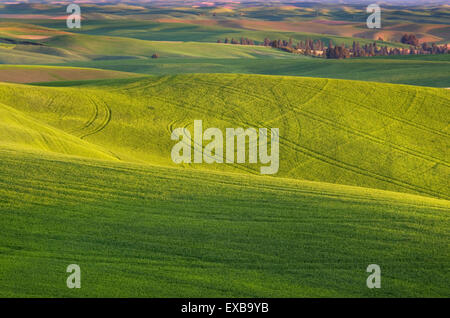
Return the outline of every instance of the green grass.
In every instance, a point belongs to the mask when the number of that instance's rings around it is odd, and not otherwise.
[[[436,87],[450,87],[450,77],[446,74],[450,74],[450,55],[434,55],[432,56],[411,56],[371,58],[343,60],[330,60],[300,56],[293,58],[278,58],[269,62],[264,58],[256,58],[252,59],[242,58],[225,59],[221,58],[208,59],[204,58],[171,58],[149,59],[130,59],[103,61],[75,62],[60,65],[89,67],[137,73],[158,75],[188,73],[232,73],[301,76],[357,80]]]
[[[98,61],[115,59],[119,65],[121,59],[131,58],[135,59],[150,58],[154,53],[158,53],[161,57],[212,58],[246,58],[250,59],[260,57],[269,58],[296,58],[293,54],[261,46],[251,46],[229,45],[213,43],[183,42],[167,42],[147,41],[125,38],[81,35],[71,36],[59,36],[45,42],[46,46],[32,46],[18,45],[14,49],[0,47],[0,63],[5,64],[51,64],[78,61]]]
[[[56,37],[45,43],[53,47],[61,48],[81,54],[95,57],[110,56],[140,56],[149,57],[154,53],[158,53],[162,56],[169,57],[207,57],[211,58],[242,57],[250,58],[259,57],[284,57],[293,55],[282,51],[260,46],[251,46],[229,45],[213,43],[180,42],[147,41],[128,38],[101,36],[79,35],[67,35]]]
[[[280,128],[280,169],[277,176],[406,192],[448,199],[449,153],[448,110],[450,91],[442,89],[339,80],[288,77],[221,74],[200,74],[157,77],[137,79],[95,81],[72,87],[48,87],[17,85],[0,85],[0,102],[57,129],[81,138],[108,151],[105,153],[121,160],[175,167],[170,158],[171,147],[176,143],[170,140],[171,130],[185,126],[192,131],[194,119],[202,119],[205,127],[227,128],[231,127]],[[259,174],[259,165],[235,165],[214,164],[210,165],[191,165],[190,168]]]
[[[86,62],[91,61],[115,60],[119,64],[122,59],[148,59],[155,53],[167,58],[246,58],[251,59],[260,57],[269,58],[296,58],[292,54],[266,47],[258,46],[247,46],[219,44],[215,43],[146,41],[137,39],[106,36],[96,36],[80,34],[73,34],[55,35],[55,30],[47,29],[51,38],[35,42],[41,43],[43,45],[29,45],[19,44],[13,47],[9,46],[0,46],[0,64],[29,64],[33,65],[63,63],[78,61]],[[33,31],[35,26],[26,24],[18,24],[18,26]]]
[[[64,63],[72,60],[68,59],[61,56],[50,55],[43,52],[34,52],[30,51],[20,50],[20,46],[15,46],[14,48],[6,47],[0,47],[0,64],[33,64],[37,65],[57,63]],[[82,58],[78,58],[79,61]]]
[[[23,83],[50,82],[73,80],[91,80],[106,79],[119,78],[142,77],[138,74],[88,68],[67,67],[53,66],[20,65],[0,65],[0,82]]]
[[[7,297],[448,297],[449,225],[448,101],[450,92],[442,89],[325,79],[249,75],[201,74],[80,82],[40,85],[0,84],[0,212],[2,216],[0,236],[0,296]],[[277,127],[281,128],[280,173],[275,177],[261,177],[253,165],[174,166],[170,161],[171,131],[178,126],[191,128],[194,119],[203,119],[205,127]],[[72,291],[66,287],[66,266],[76,263],[82,267],[82,289]],[[366,287],[367,266],[374,263],[382,268],[382,289],[372,291]]]
[[[2,119],[0,126],[0,132],[2,136],[0,143],[1,148],[11,148],[23,150],[31,150],[43,152],[50,152],[90,158],[111,159],[116,159],[110,155],[107,155],[101,148],[90,144],[74,136],[37,121],[33,118],[22,113],[11,107],[0,104],[0,112]]]
[[[0,47],[0,64],[52,65],[86,67],[157,75],[166,74],[195,73],[235,73],[302,76],[374,81],[436,87],[450,87],[450,80],[447,75],[450,71],[449,55],[426,57],[407,56],[358,59],[339,61],[300,56],[267,47],[218,44],[214,43],[149,41],[123,37],[99,35],[73,34],[63,34],[59,31],[27,24],[6,23],[2,24],[9,31],[11,26],[33,33],[34,28],[44,35],[49,34],[52,38],[41,41],[43,46],[19,45],[12,47]],[[144,22],[137,22],[133,30],[137,32]],[[162,57],[158,60],[150,57],[156,52]],[[130,22],[120,22],[117,26],[124,24],[129,26]],[[169,28],[171,34],[176,34],[175,29]],[[160,34],[156,31],[143,34]],[[95,28],[95,24],[87,29]],[[200,34],[207,31],[201,30]]]
[[[43,45],[30,45],[18,44],[12,49],[8,47],[0,47],[0,63],[7,64],[48,64],[72,61],[83,61],[109,59],[114,58],[118,59],[127,58],[149,58],[155,53],[165,57],[225,58],[250,58],[263,57],[267,58],[280,57],[290,58],[294,56],[289,53],[260,46],[246,46],[211,43],[162,41],[148,41],[125,37],[99,36],[66,33],[60,34],[55,30],[28,24],[12,23],[2,23],[0,27],[8,28],[13,27],[22,29],[31,33],[38,29],[41,35],[50,36],[47,40],[32,41]]]
[[[0,210],[2,217],[0,236],[0,296],[5,297],[363,297],[449,297],[449,278],[446,271],[449,260],[449,202],[395,193],[282,179],[223,174],[77,159],[12,151],[0,150]],[[373,263],[380,264],[382,272],[382,289],[371,290],[366,287],[366,267]],[[74,263],[81,266],[81,290],[71,290],[66,287],[66,266]]]
[[[273,40],[283,39],[287,41],[290,37],[295,43],[310,39],[315,41],[320,40],[328,44],[331,39],[335,44],[351,46],[354,41],[359,41],[362,45],[371,43],[375,40],[324,34],[297,32],[289,32],[265,30],[253,30],[235,27],[229,27],[217,25],[198,25],[186,23],[164,23],[148,21],[124,20],[89,20],[83,28],[74,32],[81,34],[112,36],[152,41],[170,41],[215,42],[219,39],[223,41],[225,38],[238,40],[242,37],[251,39],[259,43],[263,43],[266,37]],[[387,45],[393,47],[405,47],[400,43],[376,41],[380,45]],[[53,27],[59,28],[63,30],[65,26],[49,23]]]
[[[64,20],[32,22],[54,29],[18,24],[21,29],[2,29],[0,36],[47,34],[53,38],[40,40],[42,46],[0,44],[0,63],[29,65],[0,66],[0,70],[53,72],[56,81],[43,75],[43,83],[28,85],[0,83],[0,297],[449,297],[450,231],[450,192],[449,121],[450,90],[429,87],[450,87],[450,55],[384,57],[338,61],[296,56],[272,48],[206,43],[220,38],[245,36],[260,41],[265,37],[303,40],[307,37],[350,44],[354,39],[327,35],[150,22],[143,19],[178,17],[197,20],[211,18],[211,8],[185,9],[166,8],[125,11],[137,15],[132,19],[108,20],[124,10],[116,7],[87,6],[84,12],[90,21],[81,31],[66,35]],[[191,130],[195,119],[202,119],[204,127],[280,128],[280,170],[276,176],[262,177],[257,164],[175,165],[170,159],[172,130],[181,126]],[[245,18],[275,21],[303,21],[309,19],[365,20],[365,12],[331,6],[327,10],[285,9],[266,7],[247,9],[243,6],[235,12],[220,13],[221,24]],[[385,25],[446,22],[446,12],[441,8],[427,12],[420,8],[398,12],[394,7],[384,10]],[[84,67],[140,73],[143,77],[135,78],[80,81],[60,73],[69,69],[39,64],[67,66],[77,73]],[[381,265],[382,289],[370,290],[366,286],[368,264]],[[82,287],[79,291],[66,288],[68,264],[80,264]],[[43,13],[61,15],[60,8],[23,5],[20,14]],[[4,6],[2,13],[17,13],[14,6]],[[162,56],[158,59],[149,58],[154,52]]]

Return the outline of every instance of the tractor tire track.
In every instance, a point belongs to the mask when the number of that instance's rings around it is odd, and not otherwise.
[[[394,143],[379,138],[359,130],[354,129],[323,117],[313,113],[306,111],[298,109],[296,112],[306,117],[317,121],[333,127],[341,129],[349,133],[369,140],[373,142],[381,145],[385,145],[387,144],[398,151],[436,164],[441,164],[445,166],[450,168],[450,163],[440,159],[418,151],[417,150],[394,144]]]
[[[103,114],[103,118],[101,120],[100,118],[100,122],[96,128],[95,126],[93,130],[89,132],[85,132],[80,138],[83,139],[89,136],[91,136],[98,133],[104,129],[110,122],[112,117],[112,113],[110,107],[108,107],[102,100],[100,103],[100,107],[99,104],[92,98],[91,98],[93,102],[96,106],[97,111],[97,115],[96,119],[99,117],[100,111],[98,110],[102,109]],[[94,126],[92,125],[98,121],[98,120],[94,120],[91,124],[90,126]]]
[[[412,121],[404,118],[399,117],[384,111],[377,109],[373,107],[367,106],[359,102],[356,102],[342,95],[331,92],[326,92],[330,95],[337,98],[338,100],[342,100],[357,106],[368,110],[376,113],[384,117],[386,117],[392,120],[400,122],[406,125],[412,126],[420,130],[427,131],[427,132],[443,136],[444,137],[450,137],[450,134],[429,127]],[[317,88],[311,86],[310,89],[317,90]],[[370,96],[371,94],[370,92],[365,96]]]
[[[91,117],[89,117],[88,121],[87,121],[80,127],[70,130],[69,133],[76,134],[78,134],[84,131],[89,129],[92,124],[97,120],[99,114],[99,110],[98,105],[94,102],[92,98],[88,97],[90,101],[90,103],[93,107],[93,111]]]
[[[379,174],[375,172],[372,172],[355,165],[341,161],[303,146],[279,135],[280,144],[298,151],[308,157],[310,157],[322,162],[354,173],[398,186],[410,190],[435,197],[448,199],[450,197],[443,193],[433,191],[423,187],[415,185],[399,179]],[[202,114],[207,114],[203,108],[191,105],[188,107],[181,105],[172,101],[168,101],[163,98],[157,97],[163,101],[174,106],[185,110],[187,109],[198,112]],[[226,119],[232,123],[235,122],[236,118],[231,118],[222,115],[222,119]],[[242,125],[247,125],[250,127],[255,126],[255,124],[249,123],[239,123]]]

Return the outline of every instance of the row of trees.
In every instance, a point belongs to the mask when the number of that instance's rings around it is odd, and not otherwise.
[[[431,46],[424,42],[421,46],[406,48],[390,48],[386,46],[380,46],[375,42],[361,46],[359,42],[353,42],[352,48],[348,48],[344,45],[333,47],[331,42],[325,53],[326,58],[338,58],[361,57],[382,56],[405,55],[441,54],[445,54],[449,53],[448,47],[445,45],[438,46],[435,42]]]
[[[232,39],[225,38],[223,41],[219,39],[216,43],[234,44],[247,45],[260,45],[284,50],[293,53],[300,53],[305,51],[307,55],[317,55],[316,52],[323,52],[325,48],[325,45],[323,41],[319,40],[314,41],[312,40],[301,41],[294,45],[292,38],[291,37],[288,41],[280,39],[276,40],[270,40],[269,38],[265,38],[263,42],[259,44],[255,41],[247,38],[240,38],[240,40]]]
[[[292,38],[287,41],[282,39],[272,40],[265,38],[263,42],[259,44],[265,46],[274,48],[297,54],[329,58],[335,58],[339,59],[343,58],[358,57],[386,56],[397,55],[424,54],[445,54],[449,53],[448,45],[438,45],[434,43],[430,45],[426,43],[419,45],[416,35],[409,35],[405,34],[402,38],[402,43],[411,45],[410,48],[394,48],[385,46],[381,46],[376,42],[362,45],[355,40],[350,48],[344,44],[335,46],[330,39],[327,47],[322,40],[314,40],[308,39],[294,44]],[[247,45],[257,45],[255,41],[247,38],[242,38],[239,40],[225,38],[224,43]],[[217,43],[223,43],[219,39]]]
[[[246,38],[241,38],[238,40],[237,40],[233,38],[230,40],[227,38],[225,38],[223,42],[223,43],[228,44],[232,44],[249,45],[255,45],[255,43],[253,40]],[[218,41],[217,39],[217,43],[222,43],[222,40],[219,39]]]

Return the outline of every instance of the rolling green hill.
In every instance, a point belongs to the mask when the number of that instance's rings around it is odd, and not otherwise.
[[[205,127],[230,128],[280,128],[280,167],[278,177],[343,184],[405,192],[448,199],[449,153],[448,109],[450,94],[449,90],[338,80],[271,76],[207,74],[154,77],[136,79],[96,81],[73,87],[52,87],[13,85],[0,85],[0,102],[67,133],[72,134],[109,151],[121,160],[175,167],[170,158],[171,148],[175,143],[169,137],[174,128],[185,127],[192,131],[194,119],[202,119]],[[251,164],[239,165],[212,164],[207,166],[191,164],[187,168],[227,171],[250,174],[259,174],[259,167]]]
[[[46,42],[47,45],[54,47],[61,48],[94,58],[101,59],[102,57],[115,56],[119,57],[122,56],[150,57],[153,53],[158,53],[162,56],[169,57],[192,57],[215,58],[244,57],[248,58],[261,57],[263,56],[267,58],[274,57],[291,57],[294,55],[278,50],[261,46],[243,46],[212,43],[161,41],[146,41],[137,39],[105,36],[80,35],[67,35],[55,37]]]
[[[51,64],[75,61],[86,61],[119,60],[128,58],[138,59],[149,58],[155,53],[165,57],[216,58],[255,58],[259,57],[272,58],[296,58],[291,54],[283,51],[261,46],[249,46],[231,45],[212,43],[147,41],[115,37],[80,35],[60,35],[41,42],[44,45],[25,45],[21,44],[14,47],[0,47],[0,63],[9,64]]]
[[[186,75],[49,83],[34,85],[0,83],[0,212],[2,216],[0,236],[0,297],[394,297],[449,297],[447,266],[450,260],[448,227],[449,221],[449,90],[366,82],[277,76],[218,74]],[[280,172],[274,177],[261,176],[256,165],[174,165],[169,156],[175,142],[170,139],[171,132],[179,126],[191,129],[195,119],[202,119],[205,127],[280,128]],[[374,263],[382,267],[382,289],[373,290],[366,288],[367,266]],[[72,291],[65,286],[68,264],[81,265],[82,289]]]
[[[74,61],[108,60],[113,59],[118,60],[126,58],[150,58],[155,52],[164,57],[219,58],[254,58],[258,57],[271,58],[277,57],[292,58],[293,55],[282,51],[260,46],[244,46],[209,43],[165,41],[148,41],[131,38],[106,36],[97,36],[71,33],[29,24],[13,23],[0,23],[0,43],[4,39],[14,43],[0,46],[0,63],[9,64],[50,64]],[[34,40],[35,33],[39,33],[40,40]],[[22,35],[26,32],[30,35]]]
[[[269,27],[264,28],[264,22],[258,24],[263,30],[249,28],[239,23],[239,20],[223,21],[206,20],[199,24],[195,24],[195,20],[178,21],[177,23],[169,23],[139,20],[118,20],[107,19],[103,20],[91,20],[87,23],[85,28],[76,31],[78,33],[96,35],[112,36],[153,41],[182,41],[205,42],[215,43],[219,38],[222,42],[225,38],[232,39],[249,38],[259,43],[263,43],[265,38],[289,40],[290,37],[296,43],[300,41],[305,41],[309,39],[316,40],[320,40],[327,43],[331,40],[336,44],[345,44],[350,47],[354,41],[359,41],[362,45],[366,44],[373,43],[374,39],[361,38],[349,36],[341,36],[337,34],[323,34],[301,31],[286,31],[274,29],[274,30]],[[387,45],[391,47],[405,47],[402,43],[395,42],[376,41],[381,45]],[[46,23],[42,24],[52,26],[60,29],[64,29],[63,25],[54,22]],[[314,24],[314,22],[309,21],[305,23],[310,23]],[[286,25],[288,25],[293,22],[287,22]]]
[[[0,212],[2,216],[0,236],[0,297],[305,297],[449,297],[447,266],[450,258],[448,244],[449,202],[410,195],[328,184],[234,174],[222,174],[72,158],[0,149]],[[66,287],[66,266],[76,263],[81,266],[81,289],[71,290]],[[373,263],[380,264],[382,271],[382,289],[367,289],[367,266]]]
[[[91,80],[100,79],[121,78],[140,77],[136,74],[115,71],[84,68],[67,67],[45,66],[18,65],[0,65],[0,82],[25,83],[48,82],[75,80]]]
[[[355,39],[363,45],[380,38],[397,42],[404,32],[414,32],[421,41],[445,43],[449,38],[448,7],[416,6],[412,9],[383,5],[383,29],[367,30],[365,6],[304,4],[293,5],[231,3],[226,7],[173,7],[93,4],[82,3],[83,27],[79,31],[65,28],[65,4],[0,4],[0,65],[0,92],[0,297],[450,297],[450,229],[450,130],[450,83],[450,55],[377,57],[330,60],[296,55],[268,47],[217,44],[216,39],[247,37],[258,42],[266,38],[298,41],[315,38],[349,46]],[[172,147],[179,141],[170,138],[176,128],[190,131],[192,154],[199,154],[192,140],[194,120],[203,120],[203,132],[208,128],[279,128],[280,163],[277,175],[262,175],[260,168],[269,164],[215,164],[174,163],[171,158]],[[366,284],[368,264],[381,266],[381,289],[368,289]],[[81,289],[69,289],[66,285],[68,264],[81,266]],[[407,47],[402,43],[382,41],[383,45]],[[272,148],[270,142],[257,144],[259,148]]]
[[[343,79],[414,85],[434,87],[450,87],[450,77],[446,74],[450,73],[450,55],[417,56],[410,56],[365,58],[345,60],[335,60],[312,58],[301,56],[294,58],[278,58],[269,62],[264,58],[233,58],[229,59],[189,58],[134,59],[111,60],[75,62],[60,64],[81,67],[88,67],[156,75],[192,73],[229,73],[300,76]]]
[[[99,147],[91,145],[84,141],[74,136],[44,124],[6,105],[0,104],[0,112],[2,120],[0,124],[0,130],[2,137],[0,141],[1,148],[9,148],[22,150],[32,150],[44,153],[49,152],[90,158],[107,159],[115,160],[114,157],[103,152]]]
[[[53,65],[92,68],[157,75],[188,73],[234,73],[303,76],[360,80],[438,87],[450,87],[450,80],[446,75],[450,70],[449,55],[390,57],[341,60],[330,60],[300,56],[267,47],[218,44],[217,43],[152,41],[113,36],[80,34],[23,23],[0,23],[0,42],[3,37],[18,43],[0,43],[0,64]],[[123,22],[117,22],[117,28],[123,23],[138,32],[143,22],[132,24]],[[40,40],[26,39],[26,37],[40,36]],[[157,52],[161,58],[157,59],[150,58]],[[96,24],[86,29],[95,28]],[[335,44],[340,42],[335,38]]]

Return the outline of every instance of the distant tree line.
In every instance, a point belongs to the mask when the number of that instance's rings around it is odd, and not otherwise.
[[[294,44],[292,38],[288,40],[279,39],[275,40],[271,40],[266,37],[262,43],[256,44],[256,41],[246,38],[240,38],[239,40],[226,38],[223,43],[247,45],[260,45],[283,50],[291,53],[335,59],[342,59],[354,57],[388,56],[399,55],[439,54],[448,54],[449,50],[447,45],[442,45],[423,43],[421,46],[417,38],[414,34],[405,34],[400,41],[411,46],[408,48],[394,48],[380,45],[376,42],[362,45],[358,41],[354,41],[351,47],[347,47],[343,44],[335,46],[330,38],[329,42],[327,47],[322,40],[314,40],[308,39]],[[219,39],[218,44],[223,42]]]
[[[230,40],[229,38],[225,38],[223,42],[223,43],[228,44],[232,44],[249,45],[255,45],[255,43],[253,40],[246,38],[241,38],[238,40],[237,40],[233,38]],[[222,40],[219,39],[217,42],[218,43],[222,43]]]
[[[448,54],[449,52],[447,45],[442,45],[440,46],[434,43],[430,46],[427,42],[421,45],[415,46],[410,46],[410,48],[392,48],[385,46],[381,46],[375,42],[361,46],[359,42],[354,41],[352,47],[348,48],[344,45],[337,46],[333,47],[331,40],[329,46],[326,51],[326,58],[338,58],[361,57],[384,56],[407,55],[441,54]]]
[[[413,34],[404,34],[401,39],[401,43],[408,44],[415,47],[419,46],[419,41],[415,35]]]
[[[269,38],[265,38],[263,42],[259,43],[251,39],[245,38],[240,38],[239,40],[232,38],[226,38],[222,41],[221,39],[217,40],[217,43],[233,44],[248,45],[260,45],[284,50],[291,53],[300,53],[308,55],[321,55],[325,48],[325,44],[320,40],[315,41],[311,40],[301,41],[294,45],[292,38],[288,40],[279,39],[275,40],[270,40]]]

